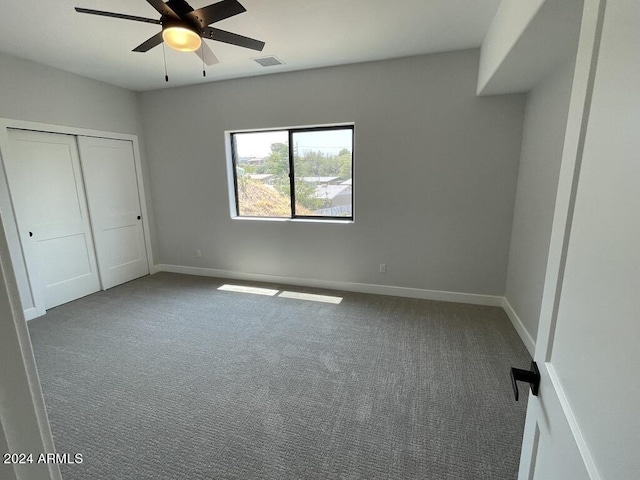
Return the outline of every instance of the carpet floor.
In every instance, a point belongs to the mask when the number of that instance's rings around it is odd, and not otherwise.
[[[56,447],[59,453],[83,453],[83,464],[61,465],[64,480],[345,479],[511,480],[516,479],[527,398],[514,402],[509,376],[509,366],[528,367],[531,358],[501,308],[241,282],[164,273],[143,278],[52,309],[44,316],[28,323]],[[340,304],[221,290],[217,288],[228,283],[343,297]]]

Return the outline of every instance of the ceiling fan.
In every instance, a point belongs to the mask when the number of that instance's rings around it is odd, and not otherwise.
[[[264,48],[265,43],[254,39],[212,27],[209,25],[247,11],[237,0],[224,0],[195,10],[184,0],[170,0],[166,3],[161,0],[146,0],[161,15],[160,20],[117,13],[75,7],[75,11],[81,13],[123,19],[154,24],[162,26],[162,30],[135,48],[134,52],[146,52],[164,42],[172,48],[180,51],[195,52],[206,65],[213,65],[219,62],[215,55],[201,38],[209,39],[260,51]]]

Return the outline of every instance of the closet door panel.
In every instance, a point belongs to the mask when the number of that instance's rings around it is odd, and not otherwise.
[[[100,287],[88,213],[75,136],[16,130],[9,130],[10,153],[5,161],[9,186],[31,284],[34,290],[34,297],[44,304],[44,308],[50,308],[98,291]]]
[[[133,146],[130,141],[118,140],[90,137],[79,137],[78,141],[91,218],[102,282],[105,289],[143,276],[149,273],[141,211]]]

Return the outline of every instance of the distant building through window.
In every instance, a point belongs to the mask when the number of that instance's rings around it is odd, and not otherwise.
[[[317,127],[231,133],[232,162],[234,181],[236,216],[243,217],[329,219],[353,220],[353,125]]]

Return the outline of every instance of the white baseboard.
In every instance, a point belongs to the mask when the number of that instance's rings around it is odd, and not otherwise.
[[[31,320],[39,316],[36,308],[32,307],[24,310],[24,315],[26,321]]]
[[[532,357],[534,357],[535,347],[535,342],[534,340],[513,308],[506,297],[503,297],[502,306],[517,332]]]
[[[315,279],[240,272],[196,267],[162,264],[157,264],[154,269],[158,272],[169,272],[200,276],[204,276],[236,280],[251,281],[282,284],[363,293],[375,294],[450,302],[492,306],[503,306],[503,297],[486,295],[431,290],[392,286],[349,282],[332,281]]]

